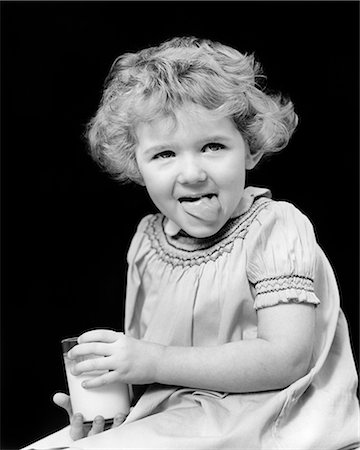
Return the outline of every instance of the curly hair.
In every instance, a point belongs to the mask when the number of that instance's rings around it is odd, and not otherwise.
[[[88,124],[87,133],[91,155],[99,164],[117,180],[141,182],[141,176],[137,166],[135,155],[136,137],[136,126],[141,122],[148,122],[164,116],[175,116],[176,109],[189,102],[200,105],[219,115],[232,118],[238,129],[248,144],[250,152],[263,154],[278,151],[286,146],[297,124],[297,116],[291,101],[278,95],[268,93],[261,86],[264,77],[259,63],[255,61],[254,55],[243,54],[228,46],[208,40],[202,40],[192,37],[182,37],[169,40],[156,47],[147,48],[136,53],[125,53],[115,60],[105,81],[103,94],[98,111]]]

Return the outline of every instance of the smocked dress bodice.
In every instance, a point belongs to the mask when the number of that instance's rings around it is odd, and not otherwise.
[[[255,190],[250,190],[242,212],[233,218],[216,234],[208,238],[193,238],[180,231],[174,235],[166,233],[167,220],[161,213],[145,217],[139,226],[128,255],[130,267],[128,286],[134,286],[136,291],[129,289],[127,300],[127,331],[137,337],[168,345],[185,345],[220,344],[235,340],[256,337],[256,309],[283,302],[295,301],[318,304],[319,300],[314,293],[314,281],[316,245],[311,225],[301,213],[288,203],[274,202],[268,197],[268,191],[261,191],[262,195],[257,198]],[[286,229],[285,240],[283,232],[290,222],[292,229]]]

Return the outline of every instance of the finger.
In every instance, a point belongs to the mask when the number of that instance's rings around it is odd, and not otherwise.
[[[111,428],[115,428],[121,425],[125,420],[127,416],[127,415],[123,413],[120,413],[116,415],[113,420],[113,424]]]
[[[104,427],[105,421],[103,417],[101,416],[96,416],[93,422],[92,427],[88,434],[88,436],[89,436],[100,433],[100,432],[104,431]]]
[[[86,389],[90,388],[89,389],[103,386],[112,383],[116,381],[119,381],[119,376],[117,372],[115,371],[110,371],[100,376],[90,379],[86,380],[81,383],[81,386]]]
[[[123,334],[123,333],[112,330],[98,329],[99,330],[94,330],[83,333],[78,339],[78,343],[93,342],[106,342],[110,343],[115,341],[118,339],[119,335]]]
[[[73,365],[71,368],[71,373],[74,375],[78,375],[82,373],[97,370],[109,370],[113,369],[112,359],[109,357],[102,357],[98,358],[94,358],[85,360]]]
[[[83,427],[83,417],[81,413],[77,413],[72,416],[72,417],[70,429],[70,435],[71,439],[76,440],[83,438],[85,435]]]
[[[100,356],[108,356],[112,353],[108,343],[93,342],[89,343],[80,344],[75,346],[66,354],[69,359],[74,359],[85,355],[94,354]]]
[[[72,414],[72,408],[70,398],[67,394],[63,393],[55,393],[53,397],[53,402],[58,406],[64,408],[67,412],[70,418],[71,418]]]

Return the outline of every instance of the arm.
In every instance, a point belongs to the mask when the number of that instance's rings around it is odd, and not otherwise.
[[[118,379],[124,382],[137,384],[158,383],[231,392],[251,392],[284,388],[305,374],[309,367],[313,347],[315,312],[313,305],[303,304],[283,304],[258,310],[258,335],[256,339],[239,341],[211,347],[182,347],[164,346],[134,339],[115,332],[104,330],[91,331],[81,336],[80,345],[71,349],[71,358],[88,353],[95,353],[106,357],[80,362],[75,367],[75,374],[94,369],[109,369],[113,371],[86,383],[86,387],[94,387],[114,381]]]
[[[280,305],[259,310],[258,338],[234,342],[214,347],[197,348],[175,347],[166,347],[163,351],[163,356],[159,362],[157,372],[157,381],[165,383],[231,392],[249,392],[278,389],[284,388],[304,375],[308,371],[313,346],[314,328],[314,307],[310,305]]]

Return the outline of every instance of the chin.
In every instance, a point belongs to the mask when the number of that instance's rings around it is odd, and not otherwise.
[[[203,226],[193,227],[184,227],[183,229],[188,235],[193,237],[196,238],[207,238],[212,236],[216,234],[222,227],[223,226],[211,226],[201,225]]]

